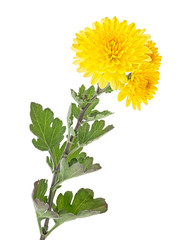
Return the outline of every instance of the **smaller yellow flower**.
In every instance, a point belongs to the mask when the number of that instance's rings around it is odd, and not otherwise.
[[[137,109],[141,110],[141,103],[148,104],[148,100],[151,100],[157,89],[156,85],[158,84],[159,77],[159,73],[153,64],[149,63],[145,63],[140,65],[133,71],[132,71],[129,79],[127,83],[121,90],[118,96],[118,101],[121,101],[127,97],[126,102],[126,106],[128,107],[132,102],[133,109],[139,108]]]
[[[156,69],[160,69],[159,68],[161,64],[161,58],[163,58],[159,55],[158,50],[157,46],[156,48],[156,43],[155,43],[152,41],[147,41],[149,42],[145,45],[153,52],[151,54],[147,54],[151,57],[151,61],[150,63],[154,65],[156,68]]]

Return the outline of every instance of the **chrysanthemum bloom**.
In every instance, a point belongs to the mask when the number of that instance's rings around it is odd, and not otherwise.
[[[158,52],[158,48],[156,47],[156,43],[155,43],[152,41],[147,41],[149,42],[145,45],[152,51],[152,53],[148,55],[151,57],[151,63],[157,68],[155,69],[159,69],[159,68],[161,64],[161,57]]]
[[[131,102],[134,109],[138,108],[140,111],[142,102],[146,104],[148,104],[148,100],[151,100],[157,89],[156,85],[158,84],[159,77],[159,73],[156,69],[154,65],[150,63],[146,63],[139,65],[130,75],[130,77],[127,83],[121,90],[118,96],[118,101],[121,101],[127,97],[126,102],[126,106],[129,106]]]
[[[152,52],[148,46],[146,46],[151,36],[144,34],[145,29],[141,30],[136,28],[134,23],[129,24],[125,21],[119,23],[118,19],[115,17],[111,20],[107,18],[102,19],[100,23],[96,21],[93,25],[93,28],[85,28],[85,30],[76,34],[72,48],[76,53],[74,64],[80,65],[77,70],[79,72],[84,72],[84,77],[91,77],[91,84],[93,85],[99,82],[99,87],[102,88],[106,87],[109,82],[113,90],[121,89],[127,81],[126,73],[132,72],[137,65],[140,64],[151,61],[150,55]]]

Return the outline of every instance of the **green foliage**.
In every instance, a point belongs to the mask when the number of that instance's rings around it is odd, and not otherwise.
[[[71,94],[75,101],[82,107],[86,105],[87,103],[91,102],[91,101],[95,95],[96,94],[94,86],[92,86],[87,89],[86,89],[84,85],[83,85],[79,88],[79,92],[77,93],[73,90],[71,88]]]
[[[79,92],[78,94],[74,91],[72,89],[74,98],[77,101],[78,105],[78,107],[76,104],[72,103],[69,110],[69,114],[68,115],[70,119],[69,122],[71,122],[73,118],[73,116],[77,119],[79,118],[81,110],[81,107],[85,106],[84,102],[88,102],[92,103],[91,104],[86,111],[84,115],[83,119],[88,122],[89,121],[93,121],[101,119],[113,114],[113,113],[107,110],[101,112],[97,110],[93,110],[98,104],[100,99],[96,98],[92,100],[94,101],[90,102],[90,100],[95,96],[95,90],[93,86],[86,90],[84,86],[85,85],[82,85],[79,90]],[[106,90],[106,92],[110,92],[111,91],[111,87],[109,86]]]
[[[71,104],[68,111],[67,118],[67,123],[68,129],[72,126],[73,122],[73,114],[72,109],[73,111],[72,106],[73,105],[71,102]]]
[[[47,181],[48,180],[43,179],[36,181],[34,184],[34,189],[32,194],[32,198],[34,203],[35,211],[36,211],[37,219],[40,225],[41,220],[47,218],[58,218],[59,216],[57,213],[49,210],[49,205],[45,202],[47,202],[47,196],[45,196],[48,186]]]
[[[88,189],[83,189],[82,187],[75,195],[74,200],[72,192],[68,191],[63,195],[59,194],[57,198],[56,203],[55,211],[59,214],[59,218],[58,218],[54,220],[56,224],[60,225],[64,222],[72,220],[77,218],[81,218],[91,216],[97,214],[103,213],[107,211],[107,204],[103,198],[98,198],[94,199],[94,194],[92,190]]]
[[[53,148],[53,153],[56,167],[61,158],[64,152],[67,142],[64,142],[62,146],[61,147],[57,146]]]
[[[34,201],[34,205],[37,216],[37,219],[39,223],[44,219],[49,218],[55,219],[59,218],[59,216],[56,212],[49,210],[49,205],[46,203],[44,203],[38,199],[35,199]]]
[[[74,103],[72,103],[72,111],[75,118],[78,119],[80,115],[81,109],[79,105],[78,106]]]
[[[93,158],[87,156],[86,153],[81,153],[77,156],[77,160],[76,158],[73,158],[69,163],[68,161],[65,157],[63,158],[62,159],[60,165],[60,171],[58,175],[58,179],[56,183],[53,187],[53,189],[57,188],[62,182],[71,178],[77,177],[82,175],[85,174],[93,172],[98,170],[102,168],[101,167],[99,164],[93,164]]]
[[[46,162],[50,168],[51,172],[53,172],[54,168],[54,167],[53,163],[52,158],[47,156],[46,158]]]
[[[68,162],[69,162],[73,159],[77,158],[79,155],[79,154],[83,149],[83,147],[78,147],[78,145],[77,143],[73,149],[71,147],[70,149],[71,151],[67,157]],[[74,139],[77,141],[77,138]]]
[[[103,92],[100,88],[96,92],[94,86],[90,86],[87,90],[83,84],[77,93],[73,90],[71,90],[71,94],[76,102],[70,105],[67,116],[67,123],[68,133],[65,141],[61,143],[63,139],[66,128],[60,119],[56,118],[51,110],[47,108],[43,110],[42,106],[36,103],[31,103],[31,110],[30,114],[32,122],[30,129],[37,138],[32,140],[35,147],[42,151],[48,151],[51,156],[47,156],[46,161],[53,174],[53,181],[50,190],[50,196],[55,195],[56,191],[61,185],[62,182],[72,178],[99,170],[102,167],[97,163],[93,164],[93,158],[88,156],[85,152],[82,152],[84,146],[96,140],[114,128],[113,125],[105,126],[105,120],[100,120],[112,114],[109,110],[99,111],[95,109],[99,102],[98,96]],[[42,233],[46,234],[45,238],[58,226],[64,222],[80,218],[91,216],[97,214],[107,212],[107,204],[103,198],[98,198],[94,199],[94,194],[92,190],[83,188],[78,191],[73,198],[73,193],[70,191],[66,191],[64,195],[61,194],[57,197],[56,206],[51,199],[52,197],[48,200],[46,194],[48,186],[47,181],[48,180],[42,179],[34,183],[34,188],[32,196],[37,218],[41,235]],[[42,228],[41,221],[48,218],[54,219],[55,225],[49,231],[46,225]],[[109,86],[103,91],[107,93],[112,91],[111,87]],[[74,119],[77,122],[74,129]],[[90,122],[93,121],[90,126],[89,122]]]
[[[86,119],[86,118],[91,112],[99,103],[99,99],[97,97],[91,104],[86,111],[84,115],[84,119]]]
[[[42,151],[52,151],[53,147],[58,146],[63,139],[66,128],[63,124],[61,120],[57,118],[54,119],[54,115],[52,111],[51,110],[47,108],[43,110],[42,106],[39,104],[35,103],[31,103],[31,110],[30,114],[32,122],[30,126],[30,130],[37,136],[37,139],[33,139],[32,141],[35,147]]]
[[[38,199],[45,203],[46,203],[47,199],[47,197],[45,196],[48,186],[48,181],[46,179],[42,179],[37,181],[34,183],[34,189],[32,195],[33,200]]]
[[[93,111],[89,114],[84,117],[84,118],[87,122],[90,121],[100,120],[101,119],[111,115],[112,113],[113,115],[113,113],[107,110],[100,112],[97,110],[95,110]]]
[[[78,140],[80,145],[83,146],[88,144],[95,140],[96,140],[114,128],[113,125],[108,125],[108,126],[104,128],[105,124],[106,123],[102,120],[98,121],[97,119],[92,125],[90,130],[90,125],[88,123],[84,123],[79,129],[78,134]]]
[[[88,173],[101,169],[101,168],[100,164],[96,163],[97,164],[93,164],[93,158],[88,156],[87,155],[85,152],[82,152],[78,154],[75,158],[71,159],[71,161],[69,163],[70,167],[71,166],[76,163],[78,162],[84,166],[85,168],[85,173]]]

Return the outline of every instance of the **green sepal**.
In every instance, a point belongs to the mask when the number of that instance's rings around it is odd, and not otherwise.
[[[126,75],[128,80],[132,79],[131,78],[131,73],[129,73]]]
[[[111,93],[113,91],[110,85],[109,86],[108,85],[104,91],[106,93]]]
[[[58,118],[54,119],[54,115],[52,111],[48,108],[47,108],[43,110],[42,106],[39,104],[31,102],[31,110],[30,114],[32,122],[30,126],[30,130],[37,136],[37,139],[33,139],[32,141],[35,147],[42,151],[48,151],[52,152],[53,147],[58,146],[63,139],[66,128],[63,124],[61,120]]]
[[[98,198],[94,199],[94,194],[92,190],[88,189],[83,189],[82,187],[75,195],[74,200],[72,192],[69,191],[64,194],[65,195],[59,194],[56,201],[56,206],[55,210],[57,211],[59,215],[59,219],[54,219],[55,223],[58,225],[62,224],[64,222],[72,220],[77,218],[81,218],[90,216],[106,212],[108,207],[107,203],[106,203],[105,199],[101,198]]]
[[[96,120],[92,125],[90,129],[90,125],[88,123],[84,123],[79,129],[77,137],[78,137],[78,139],[79,145],[83,147],[83,146],[88,144],[99,138],[114,128],[114,126],[112,125],[108,125],[108,126],[104,128],[105,124],[105,121],[103,120],[99,120],[101,121]]]

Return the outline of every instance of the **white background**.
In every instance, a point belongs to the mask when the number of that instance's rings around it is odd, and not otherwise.
[[[100,108],[116,112],[113,116],[109,117],[106,121],[115,125],[115,129],[98,141],[87,147],[88,154],[95,157],[95,162],[99,162],[103,166],[101,171],[67,181],[59,191],[71,190],[75,193],[81,187],[94,189],[95,197],[105,197],[109,205],[109,210],[105,214],[69,222],[55,230],[48,239],[114,239],[147,240],[194,240],[194,120],[193,113],[194,109],[193,90],[194,86],[193,69],[194,40],[193,33],[193,12],[192,1],[166,0],[161,1],[151,0],[117,0],[80,1],[20,0],[0,0],[0,69],[1,91],[0,98],[1,122],[0,126],[1,152],[0,192],[1,210],[1,223],[0,239],[18,239],[39,240],[39,234],[31,197],[33,182],[41,178],[48,178],[50,183],[51,176],[50,171],[45,162],[46,153],[39,151],[33,147],[31,140],[33,136],[29,130],[30,119],[29,114],[30,101],[34,101],[52,109],[59,118],[66,120],[66,113],[71,100],[70,93],[70,88],[77,89],[83,83],[89,86],[89,80],[76,72],[76,67],[72,64],[75,53],[71,49],[72,42],[76,32],[86,27],[90,27],[94,21],[99,21],[106,16],[110,18],[117,16],[120,21],[126,20],[130,23],[135,22],[138,28],[145,28],[157,45],[162,56],[162,62],[159,89],[154,99],[139,112],[125,107],[125,102],[117,103],[117,92],[102,97]]]

